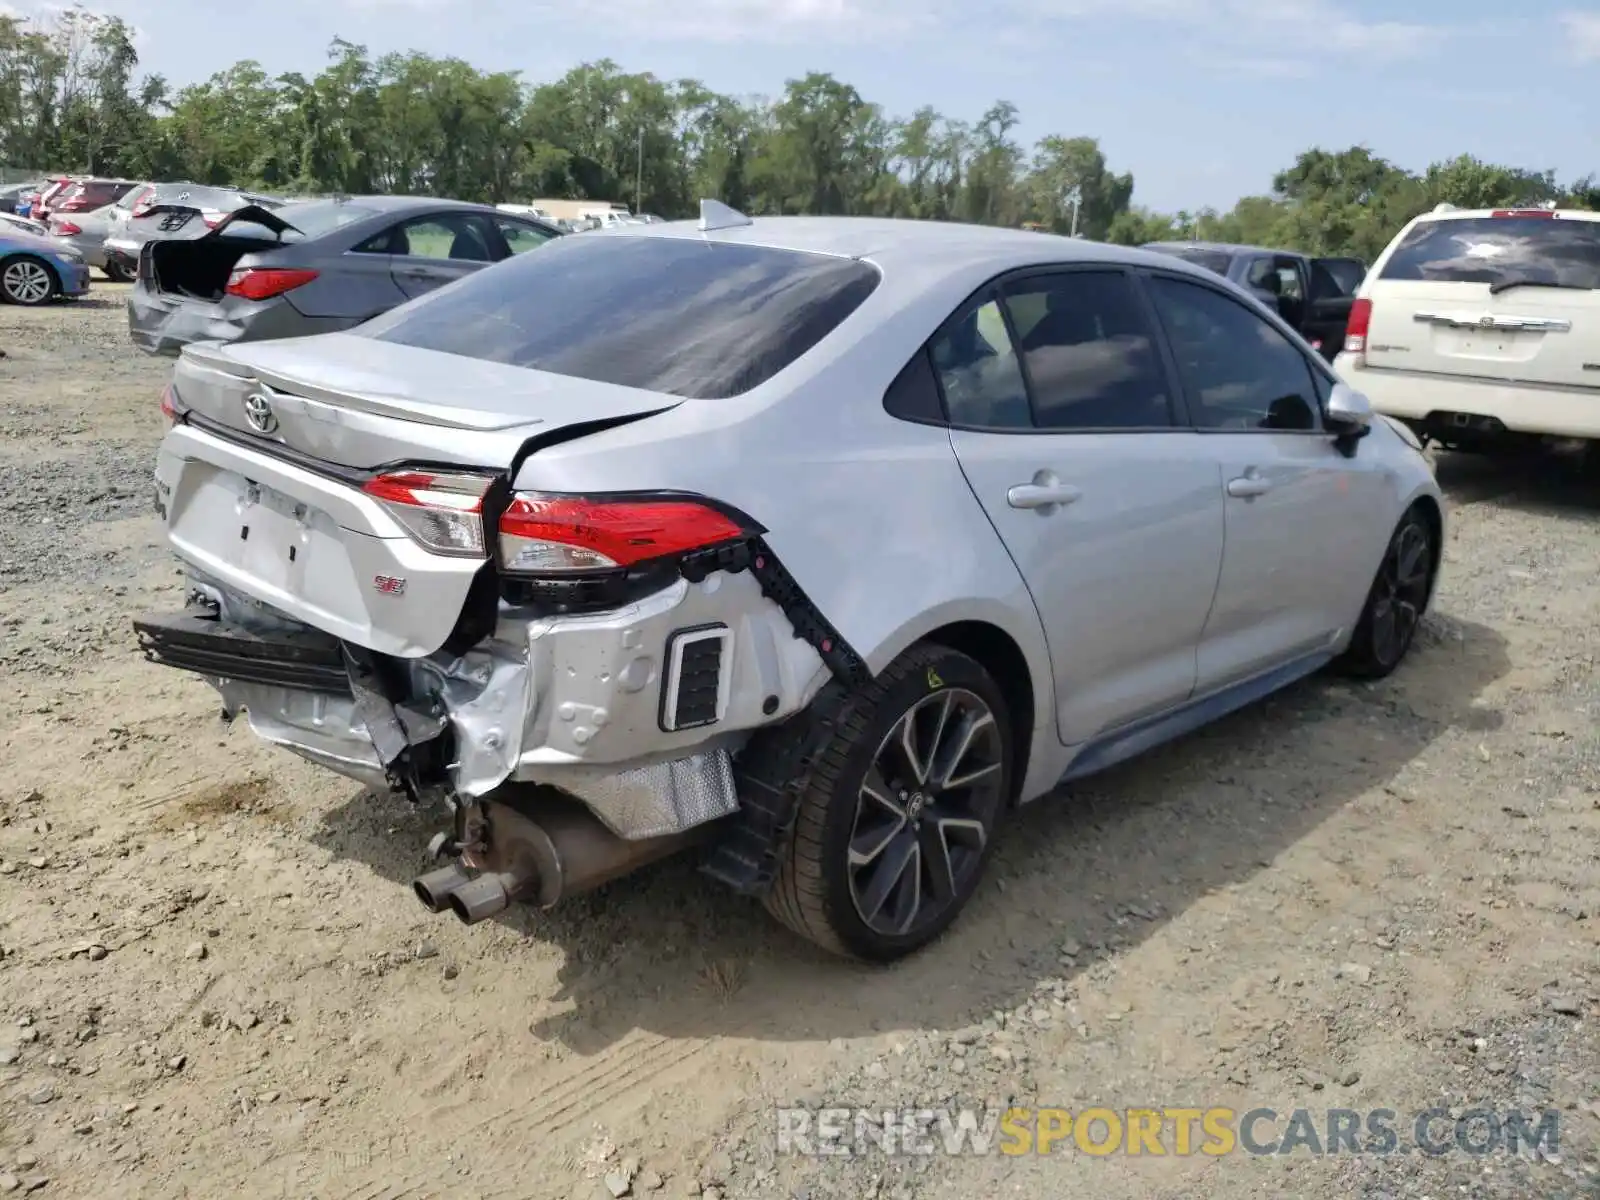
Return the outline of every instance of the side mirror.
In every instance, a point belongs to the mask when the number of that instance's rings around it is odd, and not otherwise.
[[[1326,421],[1329,427],[1337,432],[1349,433],[1368,428],[1372,422],[1373,412],[1368,396],[1341,382],[1334,385],[1326,405]]]
[[[1370,432],[1373,414],[1368,396],[1341,382],[1335,384],[1329,396],[1325,411],[1325,425],[1335,436],[1336,445],[1346,457],[1353,456],[1357,442]]]

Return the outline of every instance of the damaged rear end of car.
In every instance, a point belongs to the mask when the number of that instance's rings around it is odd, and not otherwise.
[[[700,399],[597,377],[606,371],[539,370],[498,353],[476,358],[354,333],[289,342],[187,346],[162,403],[171,426],[158,455],[154,502],[192,589],[184,611],[140,618],[135,628],[147,659],[202,676],[219,691],[226,720],[243,714],[256,735],[371,788],[398,791],[451,814],[430,849],[439,866],[413,884],[423,904],[472,924],[520,900],[546,906],[729,829],[742,808],[734,760],[753,732],[803,711],[832,676],[860,666],[770,551],[759,516],[692,489],[580,492],[541,489],[539,454],[567,442],[662,420]]]

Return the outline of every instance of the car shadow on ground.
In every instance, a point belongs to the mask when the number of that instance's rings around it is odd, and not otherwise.
[[[1564,517],[1589,522],[1600,521],[1600,448],[1587,452],[1540,452],[1505,456],[1439,451],[1435,457],[1436,478],[1449,500],[1457,504],[1490,504],[1525,511],[1533,515]]]
[[[1042,977],[1070,979],[1077,971],[1059,958],[1068,938],[1085,947],[1081,962],[1138,944],[1199,899],[1268,868],[1289,848],[1364,792],[1387,791],[1398,805],[1414,798],[1393,784],[1402,770],[1449,730],[1487,731],[1501,725],[1499,711],[1479,704],[1481,693],[1510,669],[1505,642],[1487,627],[1436,616],[1427,619],[1412,658],[1390,681],[1368,685],[1315,676],[1191,736],[1017,811],[1001,831],[987,877],[963,915],[939,942],[898,965],[876,968],[835,959],[780,927],[754,902],[736,898],[683,859],[662,863],[544,913],[517,907],[497,919],[526,938],[562,948],[561,995],[536,1000],[571,1006],[533,1025],[533,1034],[591,1054],[640,1029],[665,1037],[730,1037],[779,1042],[868,1036],[898,1029],[953,1029],[1024,1000]],[[366,864],[410,894],[409,881],[427,865],[420,850],[438,819],[362,794],[328,814],[317,840],[330,853]]]

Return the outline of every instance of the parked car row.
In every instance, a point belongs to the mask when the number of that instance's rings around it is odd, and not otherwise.
[[[90,271],[83,254],[78,248],[52,236],[46,223],[29,215],[19,215],[18,209],[31,214],[40,184],[14,185],[0,194],[0,234],[0,301],[32,307],[45,305],[58,298],[76,298],[87,293],[90,286]]]

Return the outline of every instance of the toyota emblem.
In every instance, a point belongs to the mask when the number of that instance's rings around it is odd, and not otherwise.
[[[273,433],[278,427],[277,418],[273,410],[270,397],[265,390],[258,390],[248,395],[243,402],[246,419],[252,429],[259,434],[266,435]]]

